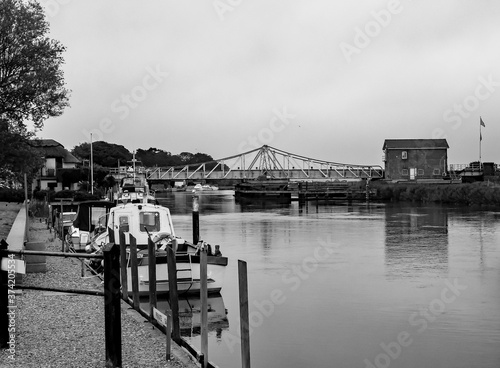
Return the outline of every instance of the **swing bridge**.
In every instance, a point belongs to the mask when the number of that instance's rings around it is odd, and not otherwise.
[[[264,144],[262,147],[232,156],[207,162],[181,166],[145,168],[144,172],[146,179],[152,183],[164,181],[199,181],[226,180],[241,181],[265,178],[269,180],[312,181],[321,181],[375,179],[384,177],[384,169],[378,165],[355,165],[315,159],[284,151]]]

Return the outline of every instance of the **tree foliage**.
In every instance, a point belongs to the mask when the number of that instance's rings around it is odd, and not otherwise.
[[[119,161],[121,166],[129,165],[132,159],[132,155],[124,146],[105,142],[103,141],[99,141],[92,144],[93,156],[93,160],[94,164],[104,167],[117,167]],[[71,152],[75,156],[82,160],[90,160],[90,143],[83,143],[78,146],[75,146]]]
[[[61,66],[64,61],[62,55],[65,49],[59,42],[48,37],[49,25],[44,15],[42,7],[35,1],[9,0],[1,0],[0,5],[0,117],[24,131],[26,120],[32,121],[36,128],[42,128],[44,120],[50,117],[61,115],[64,109],[68,104],[68,96],[69,92],[64,86],[63,72]]]

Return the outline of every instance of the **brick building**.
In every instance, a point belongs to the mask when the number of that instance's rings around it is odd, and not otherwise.
[[[386,139],[383,144],[385,171],[385,179],[390,180],[419,180],[440,179],[447,175],[448,160],[447,155],[448,145],[446,139]]]

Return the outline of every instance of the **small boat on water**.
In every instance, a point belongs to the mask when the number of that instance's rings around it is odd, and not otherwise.
[[[193,187],[192,191],[194,192],[205,191],[215,191],[219,189],[218,187],[214,185],[204,184],[197,184]]]
[[[210,245],[202,241],[197,244],[193,244],[181,238],[176,236],[169,209],[160,205],[147,202],[147,196],[143,196],[143,202],[130,202],[123,198],[123,202],[110,209],[107,219],[107,229],[112,229],[115,241],[119,241],[121,231],[125,236],[125,243],[130,245],[130,236],[135,237],[138,250],[138,260],[139,294],[145,294],[149,292],[149,261],[147,247],[150,238],[156,245],[156,265],[157,293],[169,292],[167,257],[166,248],[174,242],[178,245],[174,250],[176,255],[177,283],[179,293],[200,292],[200,252],[202,248],[207,249],[207,271],[208,283],[207,288],[209,293],[218,292],[222,289],[225,271],[228,262],[227,258],[222,256],[219,252],[213,252]],[[88,248],[89,252],[100,248],[109,242],[108,230],[94,238]],[[127,274],[129,292],[132,288],[130,257],[129,257]],[[126,250],[129,256],[130,248]]]

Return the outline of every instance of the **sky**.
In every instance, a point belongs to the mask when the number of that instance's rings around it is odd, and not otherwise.
[[[449,145],[448,163],[463,164],[478,160],[500,163],[500,151],[497,146],[500,136],[500,1],[422,0],[359,1],[313,0],[233,0],[183,1],[159,0],[40,0],[50,24],[50,36],[66,46],[64,72],[67,88],[71,90],[70,105],[60,117],[48,119],[38,137],[55,139],[69,149],[81,143],[100,140],[125,146],[129,150],[156,148],[176,154],[184,151],[206,153],[217,159],[235,155],[266,144],[282,150],[317,159],[359,165],[382,165],[382,147],[385,139],[412,138],[446,138]],[[484,123],[480,136],[480,116]]]

